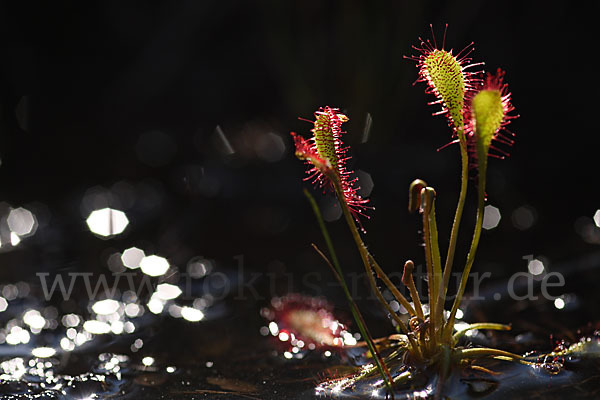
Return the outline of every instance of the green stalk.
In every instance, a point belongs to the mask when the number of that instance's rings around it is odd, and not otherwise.
[[[328,249],[333,265],[329,261],[325,255],[314,245],[315,250],[324,258],[342,287],[347,300],[350,306],[352,314],[361,334],[364,338],[380,373],[385,382],[387,387],[393,398],[393,391],[392,384],[393,380],[384,360],[378,352],[372,337],[360,312],[350,292],[343,276],[341,268],[329,234],[317,204],[315,200],[305,188],[304,193],[309,201],[317,220]]]
[[[405,307],[409,314],[412,316],[418,315],[417,311],[413,307],[403,294],[402,294],[385,273],[373,257],[369,252],[368,256],[371,263],[378,277],[381,278],[384,283],[391,292],[397,301],[404,307]]]
[[[474,262],[481,234],[483,219],[484,215],[485,197],[486,172],[487,168],[487,152],[481,152],[478,157],[481,163],[480,165],[478,185],[478,201],[476,223],[474,232],[465,267],[463,271],[457,295],[454,301],[450,315],[447,322],[445,334],[447,341],[451,339],[456,314],[464,293],[469,275]],[[481,151],[478,148],[478,153]]]
[[[438,298],[436,302],[436,310],[430,310],[430,321],[435,319],[435,326],[442,330],[443,324],[441,317],[442,313],[437,310],[443,310],[444,306],[443,298],[440,296],[441,292],[441,281],[442,277],[441,260],[438,238],[438,233],[436,221],[435,206],[435,190],[429,188],[433,194],[431,202],[431,208],[428,214],[430,233],[430,245],[432,253],[434,291],[438,294]],[[440,315],[439,319],[436,317]]]
[[[428,280],[429,312],[430,350],[433,351],[436,346],[436,325],[435,314],[437,299],[435,271],[434,268],[434,258],[431,239],[432,233],[430,214],[432,210],[433,206],[434,190],[428,187],[421,190],[421,204],[423,219],[423,224],[425,252]]]
[[[439,377],[436,389],[437,394],[434,398],[438,398],[440,393],[442,393],[443,387],[445,382],[449,375],[450,370],[452,361],[451,358],[451,348],[443,344],[441,348],[441,353],[439,371]]]
[[[319,208],[314,198],[307,189],[303,189],[303,193],[307,198],[316,217],[318,223],[326,244],[332,262],[335,267],[338,274],[342,277],[342,272],[337,255],[334,249],[332,241],[323,219]],[[343,287],[347,289],[344,283]]]
[[[401,333],[408,334],[409,331],[404,323],[391,308],[377,287],[373,273],[372,267],[369,258],[370,255],[364,243],[356,226],[354,219],[348,206],[345,200],[343,191],[338,177],[336,173],[332,171],[327,174],[333,184],[341,207],[347,224],[352,235],[361,257],[371,289],[381,303],[395,320],[399,327]]]
[[[515,360],[519,360],[523,358],[522,356],[516,354],[501,350],[489,348],[470,348],[466,349],[462,349],[454,351],[453,357],[458,360],[467,359],[473,359],[482,357],[486,357],[490,356],[505,359]]]
[[[378,370],[391,394],[392,392],[392,387],[390,382],[394,382],[383,358],[379,352],[363,318],[359,310],[357,305],[352,298],[343,277],[338,272],[336,268],[339,268],[339,264],[335,267],[331,263],[325,254],[313,243],[312,245],[315,250],[324,260],[344,290],[347,300],[349,303],[353,317],[359,328],[359,330],[363,336]]]
[[[450,237],[449,245],[444,268],[442,287],[443,292],[440,292],[439,304],[445,304],[445,300],[446,296],[452,269],[461,220],[466,199],[468,187],[468,165],[469,161],[468,156],[466,140],[464,133],[464,125],[458,130],[461,158],[461,187],[457,206],[454,219]],[[437,319],[442,322],[444,306],[443,306],[438,309]]]
[[[414,304],[417,317],[422,321],[425,319],[422,306],[417,288],[416,287],[413,276],[414,264],[410,259],[405,264],[402,279],[403,284],[407,287],[409,291]]]
[[[370,263],[374,268],[377,276],[381,278],[397,300],[403,305],[412,316],[418,315],[417,312],[403,295],[399,291],[394,285],[370,253],[365,246]],[[422,360],[422,355],[419,346],[411,334],[407,332],[406,336],[413,350],[413,354],[418,361]],[[384,306],[398,325],[400,326],[404,326],[403,322],[400,318],[391,308],[382,296],[378,296],[378,299],[385,301]],[[379,293],[378,289],[377,293]]]
[[[453,336],[453,342],[456,343],[466,332],[477,329],[500,330],[510,330],[512,326],[508,325],[495,323],[474,323],[461,330],[456,332]]]

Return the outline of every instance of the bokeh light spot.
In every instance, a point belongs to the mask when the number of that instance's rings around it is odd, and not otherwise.
[[[278,161],[282,158],[286,151],[286,147],[282,137],[272,132],[267,132],[269,133],[262,134],[257,137],[254,144],[255,150],[258,156],[265,161],[270,162],[274,162]]]
[[[181,313],[182,317],[188,321],[193,322],[197,322],[203,319],[204,317],[204,313],[200,310],[194,309],[196,308],[188,307],[186,306],[181,309]]]
[[[543,273],[545,269],[543,262],[537,259],[532,259],[528,264],[528,271],[533,275],[539,275]]]
[[[88,320],[90,321],[86,321],[83,325],[84,330],[90,333],[95,334],[105,334],[110,332],[111,328],[109,324],[108,323],[96,320]]]
[[[203,277],[212,271],[213,267],[211,261],[203,258],[204,257],[193,257],[188,263],[187,268],[187,272],[191,278],[195,278],[195,279]]]
[[[106,299],[98,301],[92,306],[92,310],[97,314],[102,315],[109,315],[115,313],[118,309],[120,305],[118,301],[111,299]]]
[[[501,219],[500,210],[493,206],[489,205],[485,207],[484,211],[483,228],[487,230],[493,229],[497,227]]]
[[[147,306],[150,311],[151,312],[155,314],[159,314],[163,311],[164,307],[164,302],[160,299],[154,296],[153,295],[147,304]]]
[[[323,219],[328,222],[332,222],[337,220],[342,217],[342,210],[340,205],[336,197],[328,195],[323,197],[320,202],[320,205],[322,212]]]
[[[148,275],[154,277],[164,275],[167,271],[169,267],[169,263],[165,258],[154,255],[152,255],[143,258],[140,263],[140,267],[143,272]]]
[[[39,348],[34,348],[32,351],[32,355],[39,358],[47,358],[51,357],[56,354],[56,350],[54,348],[48,347],[37,347]]]
[[[21,241],[20,237],[14,232],[11,232],[10,235],[10,241],[12,246],[14,247],[18,245]]]
[[[121,256],[122,261],[125,266],[131,269],[135,269],[140,267],[140,264],[145,255],[144,251],[136,247],[132,247],[125,250]]]
[[[358,184],[359,188],[358,193],[363,197],[368,197],[371,193],[374,187],[374,183],[371,176],[368,172],[361,170],[357,170],[356,174],[358,178]]]
[[[156,293],[159,298],[163,300],[171,300],[176,298],[181,295],[182,291],[178,286],[166,283],[157,285]]]
[[[23,318],[23,322],[28,325],[33,329],[40,330],[45,326],[46,322],[45,318],[41,315],[39,311],[35,310],[29,310],[24,313]]]
[[[517,229],[522,230],[526,230],[530,228],[535,224],[537,217],[535,209],[529,206],[521,206],[514,210],[511,216],[511,220],[513,224]]]
[[[143,365],[148,367],[153,365],[155,361],[153,357],[151,357],[147,356],[142,359],[142,363]]]
[[[20,236],[26,236],[35,233],[35,229],[37,228],[37,222],[33,214],[29,210],[19,207],[21,208],[12,209],[9,214],[7,218],[7,223],[11,231]]]
[[[86,221],[90,231],[100,236],[107,237],[117,235],[123,232],[129,223],[128,219],[124,212],[105,207],[104,209],[96,210],[90,213],[90,214]]]

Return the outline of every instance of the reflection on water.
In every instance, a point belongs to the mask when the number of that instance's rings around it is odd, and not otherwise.
[[[153,254],[148,256],[143,248],[153,248],[151,243],[143,242],[144,246],[126,246],[122,253],[108,248],[107,270],[97,274],[68,270],[63,274],[48,277],[47,287],[34,279],[27,282],[0,284],[0,398],[23,399],[52,399],[57,398],[96,399],[136,393],[138,387],[152,387],[164,383],[167,375],[177,375],[180,370],[173,362],[163,363],[165,359],[155,347],[151,333],[159,329],[165,318],[182,321],[191,329],[196,325],[220,317],[224,311],[218,300],[212,295],[210,285],[203,284],[213,271],[220,271],[213,262],[200,257],[190,256],[186,266],[190,273],[181,276],[165,257]],[[24,207],[14,208],[5,203],[0,203],[0,249],[9,252],[41,230],[34,212]],[[91,209],[85,222],[92,233],[101,238],[114,238],[124,232],[130,222],[125,212],[109,207]],[[96,190],[86,194],[85,206],[94,206],[110,192]],[[161,342],[179,344],[168,335],[160,337]],[[111,202],[122,203],[115,191],[111,192]],[[119,273],[123,277],[119,286]]]
[[[480,398],[491,399],[522,398],[558,399],[571,398],[594,398],[597,390],[597,379],[600,366],[600,332],[596,331],[592,337],[584,337],[574,344],[569,346],[561,341],[553,351],[545,354],[532,352],[527,354],[523,363],[486,359],[482,359],[452,370],[447,380],[442,384],[436,371],[432,369],[419,370],[402,364],[399,357],[388,357],[387,364],[395,383],[395,398],[423,399],[434,398],[435,392],[443,398],[458,399]],[[366,358],[353,358],[359,361],[359,365],[355,367],[333,366],[315,389],[315,395],[320,396],[338,398],[369,398],[386,399],[384,384],[375,366]],[[383,351],[389,354],[395,351],[393,345]]]
[[[0,286],[0,311],[3,325],[0,329],[0,396],[8,394],[24,399],[43,398],[111,398],[118,393],[123,393],[134,377],[138,385],[151,386],[166,380],[159,376],[139,375],[150,371],[171,374],[177,373],[177,366],[160,364],[154,355],[144,350],[146,344],[145,331],[161,323],[164,309],[168,309],[167,316],[184,320],[188,323],[198,323],[204,320],[212,302],[202,297],[196,297],[190,304],[186,298],[176,302],[183,292],[180,286],[167,282],[154,285],[155,289],[147,303],[131,291],[125,291],[115,297],[89,301],[86,306],[76,312],[64,312],[64,303],[58,306],[48,305],[38,297],[29,295],[31,290],[39,290],[23,283]],[[122,348],[123,353],[106,353],[106,346]],[[147,353],[137,360],[138,364],[132,364],[132,355],[139,352]],[[84,371],[76,374],[65,372],[75,368]],[[152,309],[152,303],[160,302],[160,310]],[[136,388],[130,388],[125,392],[133,393]]]
[[[237,272],[182,247],[160,245],[161,235],[155,240],[139,240],[135,228],[144,221],[145,213],[163,202],[161,185],[151,182],[133,184],[122,181],[107,189],[96,187],[87,191],[81,204],[82,217],[78,229],[98,246],[91,255],[98,258],[104,282],[86,270],[86,266],[58,268],[63,284],[48,278],[48,287],[56,288],[54,296],[45,296],[39,280],[32,278],[0,284],[0,398],[22,399],[177,398],[284,398],[309,399],[320,394],[374,398],[385,396],[377,373],[366,356],[361,337],[349,323],[338,315],[328,300],[295,294],[271,297],[266,303],[221,297],[216,282],[237,285]],[[572,387],[580,382],[584,395],[598,389],[586,383],[592,371],[598,371],[598,333],[585,332],[583,343],[544,354],[531,354],[534,367],[492,362],[485,367],[502,372],[502,376],[480,376],[471,371],[453,376],[445,388],[447,394],[460,398],[507,398],[507,393],[516,388],[526,398],[532,393],[546,393],[546,387]],[[48,222],[50,213],[37,203],[15,207],[0,202],[0,250],[10,256],[17,254],[37,254],[40,240],[50,233],[57,221]],[[254,151],[258,157],[275,162],[284,148],[278,134],[248,131],[243,135],[256,139],[245,147],[243,141],[231,139],[237,152]],[[534,333],[524,329],[518,334],[502,338],[508,349],[514,345],[521,354],[546,342],[548,331]],[[583,306],[580,297],[566,291],[548,304],[555,313],[577,312]],[[412,379],[409,395],[416,398],[431,396],[437,386],[430,375]],[[526,230],[535,223],[535,212],[523,206],[509,214],[515,227]],[[538,278],[547,273],[549,264],[542,256],[528,261],[527,272]],[[465,336],[469,340],[481,345],[494,338],[474,329]],[[500,222],[500,213],[490,208],[485,210],[490,230]],[[411,373],[403,364],[391,362],[396,377]],[[372,189],[372,181],[365,171],[360,176],[365,191]],[[32,257],[33,271],[47,271]],[[391,307],[401,313],[407,311],[392,301]],[[598,229],[590,218],[586,229]],[[73,274],[80,274],[78,280],[67,280]],[[457,319],[464,317],[460,308]],[[73,294],[62,298],[65,291]]]
[[[142,272],[148,275],[153,277],[160,276],[165,274],[169,268],[169,263],[165,258],[154,255],[146,256],[141,260],[139,265]]]
[[[38,348],[31,358],[17,357],[9,359],[0,363],[0,379],[2,383],[0,387],[0,394],[11,394],[10,398],[21,399],[50,399],[54,398],[93,399],[112,397],[119,393],[120,389],[125,383],[122,379],[121,370],[126,367],[128,358],[123,355],[117,355],[104,353],[99,355],[95,360],[90,360],[93,372],[89,372],[77,375],[64,375],[55,373],[60,365],[56,358],[52,358],[52,348]]]

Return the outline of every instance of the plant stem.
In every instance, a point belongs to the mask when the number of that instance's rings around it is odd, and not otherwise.
[[[484,212],[485,198],[486,168],[487,164],[482,162],[479,173],[478,200],[476,223],[474,232],[465,267],[462,274],[459,288],[450,313],[446,326],[446,339],[450,340],[452,334],[456,313],[463,297],[470,271],[473,265],[481,234]]]
[[[453,336],[453,341],[456,343],[466,332],[477,329],[500,330],[510,330],[512,326],[508,325],[495,323],[474,323],[461,330],[456,332]]]
[[[514,359],[519,360],[523,358],[522,356],[516,354],[501,350],[489,348],[470,348],[464,349],[456,350],[453,356],[457,359],[462,359],[471,358],[471,359],[490,356],[497,357],[507,358],[512,360]]]
[[[343,288],[351,309],[354,318],[357,323],[359,330],[365,339],[365,341],[374,360],[377,368],[384,379],[391,393],[392,389],[391,383],[393,380],[385,362],[375,346],[375,343],[358,308],[358,307],[351,296],[342,274],[341,276],[336,269],[340,266],[334,267],[322,251],[314,244],[312,246],[315,250],[324,260],[329,267],[336,278]]]
[[[389,278],[381,268],[365,246],[370,263],[374,267],[377,274],[384,282],[389,289],[391,290],[395,297],[407,310],[412,316],[418,315],[417,312],[393,284]],[[417,360],[422,360],[422,357],[420,349],[413,336],[407,331],[406,335],[414,352],[413,353]],[[403,326],[403,322],[400,318],[391,308],[384,298],[384,306],[398,325]],[[380,301],[383,297],[377,296]],[[424,314],[421,310],[421,316]],[[377,293],[379,293],[378,289]]]
[[[428,214],[430,233],[430,245],[432,253],[433,276],[434,292],[438,297],[435,310],[430,310],[430,320],[435,319],[435,325],[440,331],[443,327],[443,322],[441,317],[443,314],[439,310],[443,310],[444,306],[444,300],[441,294],[441,281],[442,277],[441,260],[438,238],[438,234],[435,210],[435,190],[428,188],[433,194],[431,201],[431,208]],[[433,334],[437,337],[436,333]]]
[[[303,193],[307,198],[315,215],[320,228],[322,234],[326,243],[327,248],[333,264],[335,267],[338,274],[342,275],[341,267],[330,236],[323,219],[322,215],[318,206],[314,198],[307,189],[303,189]]]
[[[414,304],[415,311],[418,318],[422,321],[424,321],[424,315],[422,305],[420,299],[419,294],[416,287],[413,276],[414,264],[410,259],[405,264],[402,279],[403,284],[407,287],[409,291]]]
[[[461,187],[457,206],[451,232],[449,244],[443,275],[443,281],[442,286],[443,290],[440,294],[440,303],[444,305],[452,269],[461,220],[466,199],[468,187],[468,156],[466,140],[464,133],[464,124],[457,132],[459,139],[461,158]],[[444,307],[443,306],[439,308],[438,315],[438,319],[442,320]]]
[[[442,393],[444,383],[445,383],[447,378],[448,378],[451,366],[451,348],[445,345],[442,345],[441,350],[441,355],[439,371],[439,376],[437,385],[436,390],[436,396],[433,398],[440,398],[440,394]]]
[[[376,261],[373,256],[369,252],[368,256],[371,263],[374,268],[377,275],[384,283],[394,296],[397,301],[404,307],[405,307],[409,314],[412,316],[418,315],[417,311],[413,307],[403,294],[402,294],[385,273]]]
[[[408,335],[408,329],[404,323],[391,308],[377,287],[369,258],[370,255],[365,246],[359,233],[350,210],[345,200],[343,191],[338,177],[336,173],[332,172],[328,174],[328,176],[333,184],[347,224],[350,230],[361,257],[371,289],[381,303],[395,320],[398,325],[401,332]]]
[[[314,199],[306,189],[303,190],[306,197],[307,197],[315,215],[326,243],[333,265],[329,261],[325,255],[313,244],[315,249],[324,259],[341,285],[351,309],[351,311],[361,334],[364,338],[371,353],[378,369],[387,386],[390,393],[393,399],[393,391],[392,384],[393,380],[385,362],[377,350],[376,346],[364,320],[357,306],[352,297],[343,277],[342,271],[334,248],[329,234],[319,209]]]
[[[436,302],[437,298],[435,273],[434,268],[431,235],[431,228],[429,215],[433,205],[433,196],[432,189],[428,188],[423,188],[421,191],[421,204],[423,219],[423,225],[426,265],[427,269],[428,283],[429,309],[429,337],[430,341],[429,343],[431,352],[436,346],[436,322],[435,318]]]

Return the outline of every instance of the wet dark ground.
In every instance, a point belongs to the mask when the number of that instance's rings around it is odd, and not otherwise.
[[[268,299],[238,299],[233,294],[220,299],[210,292],[212,286],[201,284],[220,272],[230,277],[235,290],[243,287],[235,283],[235,268],[219,267],[203,259],[207,271],[177,285],[175,273],[152,279],[155,292],[136,297],[131,291],[120,289],[113,294],[114,303],[99,300],[87,301],[82,287],[76,285],[71,299],[63,302],[58,295],[48,301],[43,301],[43,291],[39,282],[21,282],[0,286],[3,303],[0,356],[0,394],[7,399],[105,399],[110,398],[189,399],[200,398],[301,399],[315,398],[317,384],[353,373],[351,366],[365,363],[360,349],[308,348],[292,350],[269,331],[269,322],[260,316],[260,308],[270,305]],[[451,376],[443,391],[451,398],[491,398],[596,398],[600,389],[600,361],[598,312],[594,305],[600,300],[591,279],[600,269],[600,253],[593,253],[556,266],[554,271],[563,273],[567,282],[577,282],[560,288],[562,303],[539,296],[537,300],[512,300],[502,290],[502,282],[483,286],[480,294],[485,300],[465,304],[463,320],[471,322],[486,321],[512,323],[513,331],[499,334],[478,333],[467,339],[476,345],[489,345],[528,356],[539,364],[526,366],[499,361],[482,362],[485,367],[502,374],[490,376],[481,373],[457,372]],[[381,336],[392,333],[391,326],[379,314],[371,312],[377,305],[367,302],[367,320],[373,331]],[[371,388],[363,383],[352,390],[341,391],[339,396],[352,398],[372,398]],[[543,354],[581,341],[585,343],[583,350],[558,357]],[[404,395],[432,393],[435,383],[425,380],[415,382],[415,391],[400,392]],[[172,300],[164,286],[156,286],[159,281],[172,283],[183,291]],[[334,312],[347,321],[347,308],[342,303]],[[157,292],[162,308],[150,305]],[[492,300],[491,293],[500,293],[506,300]],[[540,295],[539,280],[534,283],[534,295]],[[184,308],[201,310],[201,315],[185,312]],[[524,294],[523,287],[517,282],[515,292]],[[144,277],[138,269],[135,279]]]

